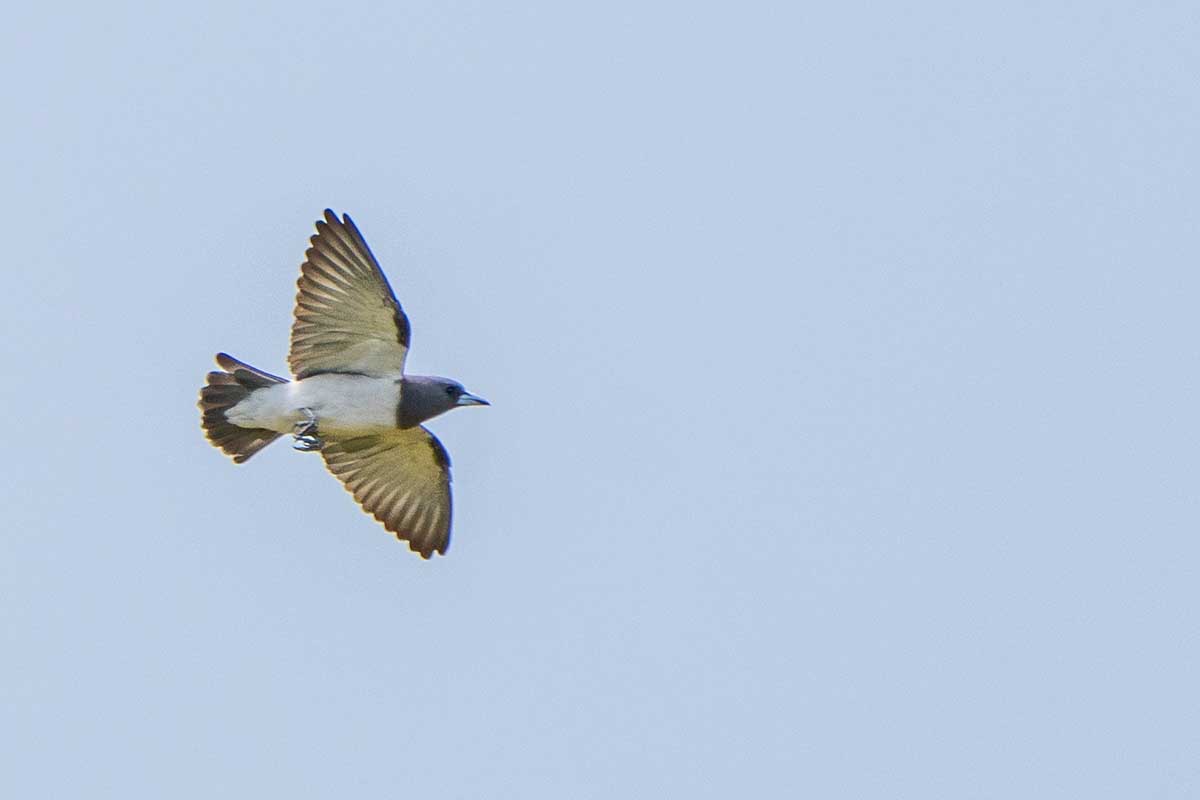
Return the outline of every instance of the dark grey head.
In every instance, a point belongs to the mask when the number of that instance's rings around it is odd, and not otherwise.
[[[450,379],[430,376],[405,376],[401,382],[401,399],[397,414],[398,425],[402,428],[408,428],[439,415],[456,407],[476,405],[490,405],[486,400],[471,394],[458,382]]]

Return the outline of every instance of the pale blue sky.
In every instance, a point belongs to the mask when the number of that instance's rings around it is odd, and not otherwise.
[[[434,3],[37,6],[11,10],[3,37],[5,290],[0,296],[5,520],[0,544],[0,796],[21,798],[516,797],[1192,798],[1200,794],[1198,391],[1200,16],[1194,3],[610,4]],[[425,564],[362,513],[316,458],[277,445],[238,468],[204,442],[194,402],[217,350],[283,372],[295,279],[312,223],[326,205],[355,215],[413,321],[412,371],[451,375],[495,403],[433,422],[455,461],[456,529],[449,556]]]

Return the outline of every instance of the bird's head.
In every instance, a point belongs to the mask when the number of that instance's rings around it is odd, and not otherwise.
[[[462,384],[451,379],[431,376],[407,376],[402,379],[401,397],[398,418],[400,427],[407,428],[461,406],[490,405],[488,401],[467,391]]]

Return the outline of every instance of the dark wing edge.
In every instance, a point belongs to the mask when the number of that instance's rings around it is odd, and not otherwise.
[[[387,279],[361,233],[349,215],[343,214],[341,221],[332,210],[326,208],[323,220],[316,222],[317,233],[311,237],[298,283],[288,362],[293,372],[299,379],[326,372],[400,373],[402,369],[411,337],[411,326]]]
[[[363,257],[382,287],[386,296],[394,308],[394,321],[396,325],[398,343],[407,350],[411,341],[411,325],[386,276],[365,239],[348,213],[342,213],[342,225],[345,231],[351,237],[358,252]],[[337,215],[328,207],[324,212],[325,222],[334,228],[338,224]],[[317,237],[310,237],[310,242]]]
[[[328,439],[321,453],[329,470],[339,479],[363,509],[400,540],[408,542],[410,549],[428,560],[434,552],[444,555],[449,547],[452,516],[450,458],[440,441],[426,427],[418,427],[345,439]]]

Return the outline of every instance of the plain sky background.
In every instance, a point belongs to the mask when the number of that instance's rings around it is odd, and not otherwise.
[[[4,289],[0,296],[3,533],[0,539],[0,795],[13,798],[514,797],[1194,798],[1200,795],[1198,396],[1200,154],[1200,12],[1194,2],[1092,3],[378,3],[28,4],[8,10],[2,36]],[[362,513],[318,459],[279,443],[239,468],[201,437],[196,393],[218,349],[281,373],[298,268],[314,221],[326,205],[355,216],[414,323],[410,371],[453,376],[494,402],[432,423],[455,460],[456,523],[449,556],[424,563]]]

